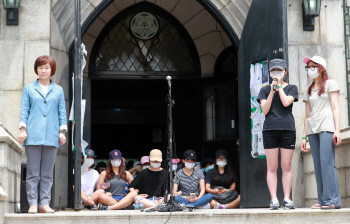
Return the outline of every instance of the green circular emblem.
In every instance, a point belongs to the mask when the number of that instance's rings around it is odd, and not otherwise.
[[[147,12],[142,12],[137,14],[131,19],[130,26],[132,33],[138,38],[143,40],[147,40],[150,39],[156,35],[159,28],[159,24],[157,18],[151,14]]]

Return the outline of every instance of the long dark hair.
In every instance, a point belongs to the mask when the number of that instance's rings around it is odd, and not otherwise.
[[[318,95],[320,96],[325,92],[325,88],[326,82],[328,79],[328,74],[326,70],[322,65],[315,63],[318,67],[322,70],[320,74],[321,77],[319,83],[319,88]],[[308,95],[311,96],[311,91],[313,87],[315,84],[314,80],[310,86],[309,85],[308,91]]]
[[[225,183],[222,184],[226,185],[231,185],[234,181],[234,179],[231,166],[230,163],[231,162],[227,160],[227,164],[224,168],[224,170],[225,170],[223,174],[224,176]],[[213,180],[212,184],[215,185],[220,185],[221,183],[221,179],[220,174],[218,166],[215,162],[213,172]]]
[[[110,180],[113,179],[116,174],[114,173],[111,163],[111,161],[109,160],[107,165],[106,172],[106,178]],[[124,167],[124,159],[122,159],[121,162],[119,169],[119,171],[118,175],[119,175],[118,179],[122,179],[126,181],[127,177],[126,176],[125,168]]]

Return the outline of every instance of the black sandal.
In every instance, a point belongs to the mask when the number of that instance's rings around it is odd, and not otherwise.
[[[96,204],[92,204],[91,206],[91,210],[97,210],[98,208]]]
[[[336,207],[335,205],[324,205],[320,208],[323,210],[338,209],[340,209],[340,207]]]

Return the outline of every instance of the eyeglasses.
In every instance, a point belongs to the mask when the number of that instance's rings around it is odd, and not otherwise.
[[[305,66],[305,70],[308,71],[310,69],[312,71],[314,71],[316,67],[317,68],[319,66]]]

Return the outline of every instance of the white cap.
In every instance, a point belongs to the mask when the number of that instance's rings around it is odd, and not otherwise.
[[[307,57],[303,58],[305,59],[303,60],[305,64],[309,64],[308,63],[310,60],[316,63],[322,65],[326,70],[326,63],[325,59],[319,56],[314,56],[311,58]]]

